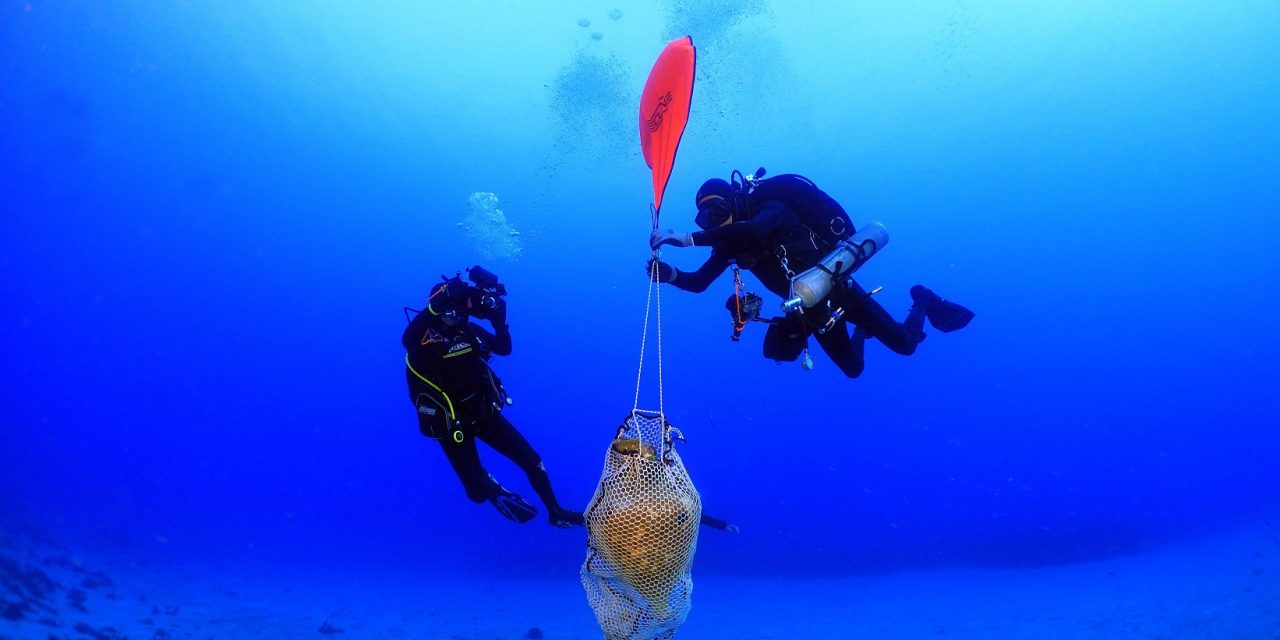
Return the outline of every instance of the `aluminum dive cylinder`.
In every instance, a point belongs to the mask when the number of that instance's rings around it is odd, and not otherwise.
[[[859,229],[851,238],[839,242],[836,248],[817,265],[796,276],[791,282],[791,297],[782,304],[783,311],[788,312],[811,307],[826,299],[833,285],[833,273],[840,277],[846,277],[858,269],[888,243],[889,236],[886,228],[878,222],[872,222]]]

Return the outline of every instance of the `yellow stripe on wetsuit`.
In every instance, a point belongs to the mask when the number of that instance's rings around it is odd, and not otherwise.
[[[406,355],[405,360],[408,370],[417,378],[438,392],[446,401],[451,419],[456,420],[456,414],[451,401],[447,393],[438,386],[423,376],[412,367],[408,353]]]

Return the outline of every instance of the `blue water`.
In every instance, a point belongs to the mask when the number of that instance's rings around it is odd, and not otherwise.
[[[663,210],[663,226],[692,230],[692,194],[703,180],[739,169],[805,173],[843,203],[857,223],[884,222],[893,240],[859,278],[898,319],[917,281],[976,310],[978,319],[958,334],[932,333],[911,358],[869,342],[865,374],[849,381],[819,352],[814,372],[762,359],[758,326],[733,345],[723,301],[733,291],[727,274],[703,295],[663,288],[664,408],[689,439],[682,451],[708,512],[741,525],[740,536],[704,530],[695,571],[790,578],[936,567],[1057,565],[1131,554],[1280,516],[1277,287],[1280,282],[1280,7],[1274,2],[806,2],[424,3],[18,2],[0,6],[0,525],[79,545],[156,558],[247,560],[273,566],[352,564],[500,576],[574,576],[583,557],[583,536],[534,522],[521,528],[468,501],[435,444],[419,436],[403,382],[402,305],[419,306],[438,277],[480,262],[507,283],[515,353],[494,363],[516,401],[508,415],[542,454],[564,503],[586,506],[613,431],[632,404],[644,311],[650,183],[636,137],[636,103],[650,64],[667,40],[689,33],[700,53],[695,101]],[[464,227],[471,195],[495,193],[522,251],[497,256]],[[483,449],[488,468],[509,488],[533,497],[517,468]],[[699,248],[663,252],[679,268],[694,269],[707,254]],[[656,405],[657,379],[646,376],[642,406]]]

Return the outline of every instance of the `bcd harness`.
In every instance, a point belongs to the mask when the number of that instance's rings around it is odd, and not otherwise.
[[[428,438],[439,439],[447,435],[455,443],[463,442],[465,435],[452,398],[442,388],[413,367],[410,357],[406,352],[405,363],[408,371],[418,380],[426,385],[429,390],[418,393],[414,399],[420,419],[420,429]],[[477,357],[477,361],[483,367],[485,379],[489,387],[488,400],[492,411],[500,412],[504,405],[512,405],[512,400],[506,393],[501,381],[485,359]],[[432,329],[428,329],[422,340],[423,345],[435,342],[453,343],[442,359],[447,359],[472,353],[474,348],[469,341],[452,341]],[[460,399],[459,403],[465,403],[475,397],[475,392]]]
[[[435,422],[442,421],[445,429],[455,443],[461,443],[464,439],[463,431],[459,427],[455,409],[449,395],[437,385],[417,371],[410,362],[410,356],[406,352],[405,363],[408,371],[419,380],[435,392],[435,396],[429,393],[419,393],[415,399],[415,404],[420,417],[420,427],[424,435],[438,440],[444,434],[436,433],[432,427],[436,426]]]
[[[765,169],[760,167],[754,174],[744,175],[736,169],[731,176],[731,183],[749,218],[755,213],[755,204],[775,200],[781,202],[808,232],[806,238],[777,243],[771,250],[789,281],[797,276],[789,262],[789,253],[802,249],[811,249],[824,254],[833,250],[839,242],[852,236],[855,229],[848,215],[837,202],[806,177],[796,174],[784,174],[765,179]],[[747,323],[753,321],[774,324],[782,318],[763,319],[758,316],[763,302],[759,295],[746,291],[740,275],[739,266],[735,260],[730,262],[734,277],[734,292],[725,305],[732,315],[733,329],[731,339],[737,343]],[[824,321],[812,321],[806,315],[805,322],[816,333],[824,333],[834,327],[846,312],[842,307],[834,307],[828,299],[825,303],[828,312]],[[753,263],[770,251],[767,247],[757,256],[748,258]],[[838,274],[831,274],[838,282]]]

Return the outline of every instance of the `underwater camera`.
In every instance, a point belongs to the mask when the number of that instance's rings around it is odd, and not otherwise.
[[[497,306],[497,297],[508,295],[505,287],[499,280],[497,275],[477,265],[466,269],[468,278],[480,292],[477,300],[480,305],[491,309]]]
[[[731,341],[738,342],[741,334],[748,322],[761,321],[759,317],[763,301],[760,296],[752,292],[740,294],[736,292],[726,300],[725,307],[730,313],[733,329],[731,336]]]

